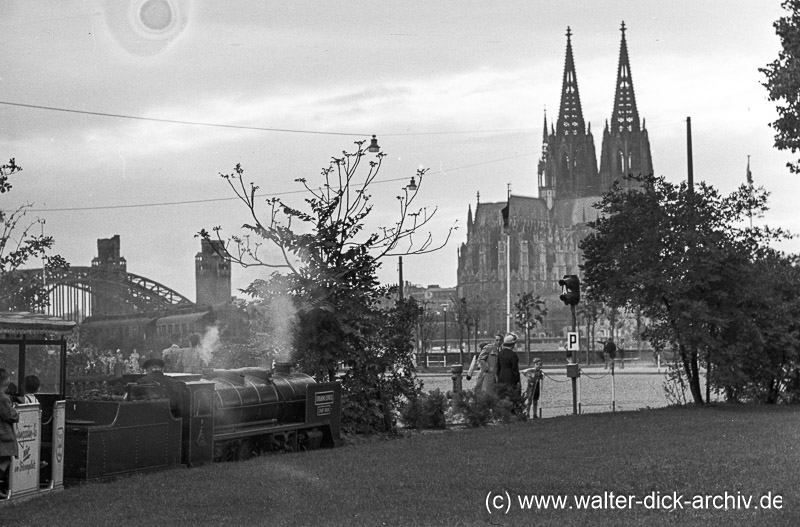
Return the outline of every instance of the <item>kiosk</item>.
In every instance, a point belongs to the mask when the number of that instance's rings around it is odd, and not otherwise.
[[[0,312],[0,368],[5,368],[18,388],[17,399],[21,400],[25,394],[25,377],[36,374],[40,381],[40,387],[35,395],[38,402],[27,404],[18,404],[19,421],[15,428],[20,456],[11,460],[8,499],[0,499],[0,504],[22,498],[29,497],[63,488],[65,408],[66,374],[66,336],[77,323],[46,315],[23,312]]]

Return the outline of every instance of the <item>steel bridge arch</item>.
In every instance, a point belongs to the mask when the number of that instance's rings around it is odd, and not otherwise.
[[[81,319],[87,316],[101,314],[124,314],[195,305],[192,301],[174,290],[146,277],[113,268],[80,266],[48,272],[45,291],[50,299],[48,314],[68,318],[73,311],[79,311]],[[34,280],[42,284],[42,269],[19,270],[22,280]],[[100,293],[106,297],[103,312],[97,313],[97,297]],[[76,304],[80,309],[75,309]]]

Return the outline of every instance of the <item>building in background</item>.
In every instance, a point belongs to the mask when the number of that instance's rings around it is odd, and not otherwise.
[[[632,182],[622,180],[626,174],[645,175],[653,173],[650,145],[645,123],[638,115],[623,22],[614,102],[611,118],[605,125],[598,168],[593,135],[583,116],[571,39],[572,34],[568,27],[566,54],[558,119],[549,128],[545,114],[541,156],[538,165],[538,198],[509,194],[506,202],[481,203],[479,194],[474,214],[470,205],[467,215],[467,240],[459,247],[457,296],[483,311],[488,327],[506,328],[506,269],[509,256],[512,311],[518,293],[533,292],[546,300],[549,313],[543,327],[535,331],[560,336],[571,323],[570,311],[560,302],[558,280],[567,274],[580,275],[581,256],[578,245],[588,232],[587,222],[597,219],[598,211],[593,206],[617,179],[628,189]]]

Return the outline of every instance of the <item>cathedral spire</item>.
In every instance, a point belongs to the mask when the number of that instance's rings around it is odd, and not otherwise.
[[[627,45],[625,35],[626,28],[623,20],[620,30],[622,35],[621,39],[618,70],[615,99],[611,122],[611,127],[614,132],[638,132],[640,128],[630,67]]]
[[[572,30],[568,26],[566,35],[567,37],[567,46],[565,62],[562,85],[562,89],[559,118],[557,122],[556,129],[558,135],[578,135],[584,133],[585,127],[580,100],[571,41]]]
[[[547,122],[546,107],[544,110],[544,114],[543,135],[543,145],[547,143],[548,141],[548,127]]]
[[[603,136],[599,176],[601,192],[609,189],[615,180],[620,180],[624,188],[636,188],[637,184],[625,177],[631,174],[645,175],[654,173],[649,140],[647,132],[640,124],[640,118],[637,110],[626,39],[626,27],[624,21],[621,25],[621,39],[614,105],[610,122],[604,131]]]

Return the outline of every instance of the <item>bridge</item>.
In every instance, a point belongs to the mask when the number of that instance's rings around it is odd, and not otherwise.
[[[46,314],[78,322],[89,316],[98,315],[111,315],[139,313],[195,305],[189,299],[168,287],[148,278],[128,272],[123,269],[100,266],[83,266],[48,272],[44,285],[44,290],[48,296],[50,305],[44,310]],[[41,268],[15,271],[21,281],[42,284],[44,276]]]

